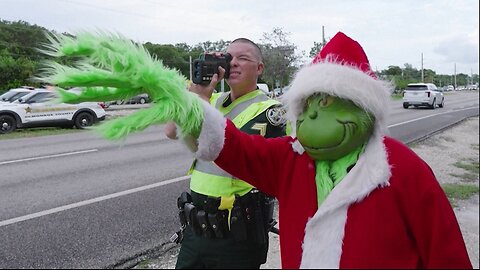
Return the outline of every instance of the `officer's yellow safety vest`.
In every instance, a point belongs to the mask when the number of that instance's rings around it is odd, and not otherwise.
[[[241,180],[236,178],[224,171],[212,162],[199,160],[195,160],[191,170],[191,178],[190,189],[195,192],[214,197],[228,197],[238,193],[242,197],[251,190],[253,186]],[[240,128],[273,105],[281,103],[275,100],[270,99],[260,90],[256,90],[241,97],[232,102],[229,106],[223,107],[222,105],[230,93],[215,93],[210,100],[211,104],[220,111],[228,118],[232,120],[236,127]],[[258,126],[261,135],[265,135],[265,127]]]

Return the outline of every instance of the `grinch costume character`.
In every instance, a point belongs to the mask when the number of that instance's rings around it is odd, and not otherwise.
[[[268,139],[240,132],[233,123],[207,103],[187,100],[189,105],[200,106],[194,110],[202,112],[199,121],[201,126],[194,127],[183,134],[191,134],[195,142],[192,146],[197,158],[212,161],[231,174],[248,182],[278,199],[279,207],[281,259],[284,268],[472,268],[454,212],[429,166],[405,145],[386,135],[386,120],[390,89],[389,85],[377,79],[371,70],[366,56],[359,43],[339,32],[322,50],[310,65],[303,67],[297,74],[283,100],[287,108],[287,113],[294,129],[292,136]],[[185,118],[173,117],[181,129]],[[95,84],[112,87],[109,80]],[[179,111],[187,110],[181,103]],[[167,98],[156,102],[169,102]],[[86,72],[78,69],[76,74]],[[163,95],[163,89],[156,94]],[[54,82],[62,86],[62,81]]]

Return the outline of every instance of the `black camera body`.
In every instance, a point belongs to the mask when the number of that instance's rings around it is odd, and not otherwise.
[[[194,84],[208,85],[212,79],[213,75],[218,72],[218,67],[222,66],[221,67],[225,69],[225,73],[224,78],[228,79],[230,72],[230,63],[233,57],[228,53],[218,57],[214,55],[205,53],[198,59],[194,60],[193,65],[193,76],[192,80]]]

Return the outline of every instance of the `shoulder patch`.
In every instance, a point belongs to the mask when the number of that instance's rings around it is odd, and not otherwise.
[[[274,126],[281,126],[285,124],[286,122],[286,116],[285,118],[286,113],[285,109],[281,106],[275,106],[266,110],[266,117],[270,124],[272,124]]]

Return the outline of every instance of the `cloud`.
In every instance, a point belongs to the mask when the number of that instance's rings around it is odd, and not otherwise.
[[[423,65],[440,73],[452,73],[454,62],[459,72],[478,72],[478,36],[479,0],[411,0],[393,1],[371,0],[316,1],[306,0],[261,0],[224,1],[206,0],[200,1],[190,0],[178,1],[156,0],[107,0],[94,2],[89,0],[0,0],[0,19],[11,21],[22,20],[45,27],[50,30],[73,33],[83,29],[104,29],[120,33],[139,42],[149,42],[163,44],[187,43],[193,45],[206,41],[231,40],[240,36],[249,38],[257,42],[261,40],[262,34],[278,27],[291,34],[290,39],[300,50],[308,54],[315,41],[322,41],[322,26],[325,26],[325,39],[333,37],[337,31],[341,31],[358,41],[364,48],[372,64],[380,69],[395,65],[403,67],[404,63],[409,63],[418,69]]]
[[[457,35],[457,36],[443,40],[439,45],[435,47],[433,51],[438,54],[442,56],[445,61],[450,62],[455,62],[460,63],[471,64],[478,63],[479,55],[479,49],[478,40],[476,44],[472,39],[467,36],[463,36]]]

